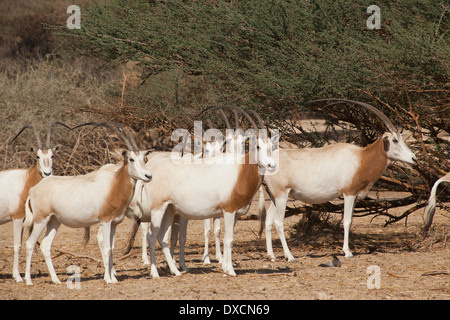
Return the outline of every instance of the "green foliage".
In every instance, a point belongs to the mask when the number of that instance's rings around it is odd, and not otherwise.
[[[374,140],[385,128],[373,117],[357,108],[340,107],[324,109],[306,102],[316,98],[337,97],[370,102],[382,110],[400,127],[409,130],[415,139],[414,149],[428,155],[424,161],[420,173],[427,186],[438,176],[450,169],[447,161],[449,153],[448,142],[438,137],[444,130],[450,132],[449,91],[449,9],[442,3],[425,0],[390,1],[379,4],[381,12],[381,30],[369,30],[365,24],[370,14],[366,12],[372,1],[282,0],[194,1],[109,0],[101,2],[92,1],[82,9],[81,30],[69,30],[63,26],[57,32],[71,41],[70,51],[114,62],[138,61],[143,68],[142,78],[147,89],[136,89],[144,96],[130,99],[143,105],[135,112],[146,113],[153,119],[162,114],[161,121],[151,125],[173,126],[208,104],[234,104],[258,110],[271,124],[280,128],[286,138],[300,145],[306,141],[314,146],[325,144],[327,137],[310,135],[297,124],[285,124],[289,117],[298,116],[297,112],[314,111],[335,125],[339,119],[354,124],[361,134],[357,143],[364,145]],[[195,86],[204,94],[182,95],[188,84]],[[413,185],[408,175],[396,169],[396,177]],[[155,85],[165,89],[166,95],[155,94]],[[164,85],[157,79],[170,78]],[[355,139],[347,135],[346,140]]]
[[[292,108],[313,97],[335,96],[360,99],[363,94],[356,89],[367,90],[376,89],[381,95],[392,86],[388,83],[380,83],[379,76],[387,71],[405,79],[434,87],[443,84],[448,76],[448,37],[443,36],[448,29],[448,16],[438,23],[442,13],[440,3],[418,0],[385,3],[381,6],[382,30],[368,30],[366,26],[368,1],[266,1],[255,0],[230,2],[224,1],[142,1],[110,0],[101,3],[93,2],[82,11],[82,30],[72,30],[60,29],[62,33],[79,38],[76,49],[83,54],[96,56],[108,60],[121,61],[138,60],[146,68],[147,76],[178,68],[189,74],[206,74],[219,102],[236,103],[256,107],[263,105],[277,109]]]
[[[26,122],[33,122],[44,131],[49,120],[62,120],[74,124],[86,119],[113,119],[131,126],[140,134],[147,134],[146,129],[156,127],[169,136],[174,128],[189,127],[198,111],[209,104],[233,104],[257,110],[269,124],[282,130],[282,138],[298,145],[318,147],[336,139],[366,146],[386,130],[377,118],[359,108],[342,105],[331,108],[307,102],[316,98],[339,97],[369,102],[384,112],[404,133],[409,145],[419,158],[419,165],[413,169],[394,164],[379,184],[414,193],[413,201],[420,202],[428,196],[430,187],[437,178],[450,170],[450,149],[445,134],[450,132],[449,43],[449,5],[444,2],[424,0],[385,1],[378,3],[381,11],[381,30],[369,30],[365,24],[370,14],[365,11],[374,1],[314,0],[168,0],[81,0],[81,30],[69,30],[66,26],[68,0],[30,2],[26,0],[0,3],[0,89],[1,117],[4,127],[2,150],[3,168],[23,165],[8,160],[12,149],[7,146],[8,139]],[[87,162],[91,168],[109,161],[108,145],[101,156],[85,157],[83,151],[97,148],[102,140],[99,135],[73,159],[83,159],[83,164],[73,164],[56,170],[63,174],[80,173]],[[305,115],[326,119],[327,130],[323,132],[300,124]],[[135,60],[140,64],[128,74],[126,85],[122,86],[122,69],[116,66]],[[443,191],[438,197],[443,201],[450,199],[448,192]],[[65,150],[67,158],[72,155],[71,150]],[[77,59],[82,54],[88,59]]]

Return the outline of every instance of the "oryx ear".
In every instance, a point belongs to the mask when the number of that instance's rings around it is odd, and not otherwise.
[[[148,156],[153,150],[154,152],[154,149],[151,149],[143,151],[144,161],[144,163],[147,163],[148,161]]]
[[[390,146],[389,135],[388,137],[387,135],[383,137],[383,143],[384,151],[387,152],[389,151]]]
[[[52,148],[52,152],[54,153],[58,151],[60,151],[58,150],[62,147],[59,145],[57,145]]]
[[[127,164],[128,162],[128,152],[127,150],[123,150],[122,153],[121,152],[124,162],[124,164]]]
[[[154,152],[154,149],[150,149],[148,150],[142,151],[144,156],[145,157],[149,155],[153,150]]]

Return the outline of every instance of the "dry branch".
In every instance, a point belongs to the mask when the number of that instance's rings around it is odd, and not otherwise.
[[[58,254],[55,256],[51,258],[53,259],[57,257],[65,254],[68,255],[72,256],[76,258],[89,259],[94,261],[98,263],[101,263],[102,261],[98,259],[88,256],[84,255],[80,255],[67,251],[57,249],[55,250]]]

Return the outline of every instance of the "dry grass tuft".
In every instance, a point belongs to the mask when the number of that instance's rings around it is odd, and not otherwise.
[[[11,144],[8,143],[25,124],[33,124],[37,129],[43,142],[45,142],[49,124],[53,121],[60,121],[72,126],[89,121],[109,120],[97,115],[77,112],[80,106],[90,102],[99,105],[106,104],[106,97],[114,90],[120,87],[120,81],[116,81],[114,74],[106,71],[101,72],[87,61],[77,60],[70,64],[42,60],[28,63],[24,69],[18,64],[7,68],[0,68],[0,122],[2,126],[0,133],[0,170],[27,167],[34,163],[34,153],[29,151],[31,147],[36,147],[36,140],[31,130],[24,131],[19,138]],[[111,135],[111,131],[98,129],[88,134],[85,128],[79,137],[80,130],[70,133],[63,127],[55,126],[52,136],[52,146],[59,145],[60,150],[55,157],[54,168],[54,174],[78,174],[87,172],[118,157],[113,155],[115,149],[124,145]]]

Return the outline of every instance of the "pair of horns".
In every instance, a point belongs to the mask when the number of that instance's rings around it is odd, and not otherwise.
[[[241,108],[234,106],[220,106],[212,105],[207,107],[198,113],[197,117],[199,117],[207,111],[212,109],[219,112],[223,119],[228,129],[232,129],[229,121],[223,110],[224,109],[232,109],[235,119],[236,129],[240,129],[239,121],[239,117],[238,112],[244,115],[256,131],[257,134],[259,134],[259,129],[258,127],[250,115]],[[249,110],[257,119],[262,129],[265,127],[264,123],[255,110]],[[182,157],[184,153],[184,148],[188,138],[189,134],[188,133],[184,138],[183,142]],[[211,120],[207,118],[208,127],[213,128],[214,126]],[[193,126],[191,126],[188,131],[189,132],[192,130]]]
[[[38,149],[42,150],[43,149],[41,140],[38,133],[36,129],[33,125],[29,124],[24,126],[23,126],[13,139],[9,142],[11,143],[26,129],[28,128],[32,130],[36,138]],[[51,148],[51,136],[53,127],[57,124],[65,127],[70,130],[72,130],[70,127],[63,123],[58,121],[53,121],[49,126],[46,143],[46,148],[49,149]]]
[[[139,148],[136,143],[134,139],[129,132],[123,125],[113,121],[108,121],[104,122],[90,122],[84,123],[76,126],[71,130],[84,126],[92,125],[96,127],[101,126],[105,127],[112,130],[117,134],[119,135],[119,136],[127,146],[128,150],[131,151],[138,152]]]
[[[212,105],[202,110],[198,115],[199,116],[209,110],[213,109],[219,112],[223,118],[228,130],[231,129],[230,123],[229,123],[228,119],[222,109],[232,109],[235,117],[236,130],[240,127],[239,124],[239,119],[238,112],[242,114],[249,122],[258,134],[260,129],[266,128],[264,122],[257,112],[253,110],[248,110],[257,120],[259,124],[260,128],[259,129],[252,117],[246,112],[241,108],[234,106],[218,106]],[[209,122],[208,123],[211,128],[212,125],[211,121],[208,118]]]
[[[321,99],[310,101],[310,103],[321,102],[327,101],[328,102],[334,102],[326,105],[326,106],[330,106],[338,104],[342,104],[346,103],[355,104],[363,107],[370,111],[374,114],[384,123],[388,130],[392,133],[398,133],[398,131],[393,124],[386,115],[376,108],[366,103],[362,102],[344,99],[330,98],[326,98],[328,99]]]

